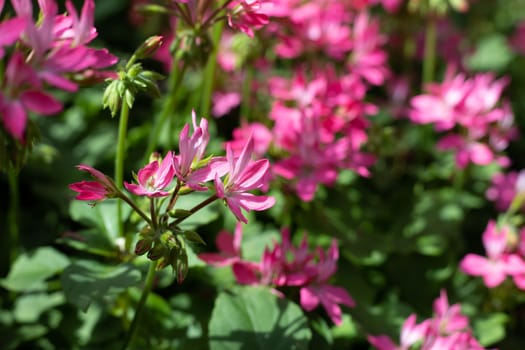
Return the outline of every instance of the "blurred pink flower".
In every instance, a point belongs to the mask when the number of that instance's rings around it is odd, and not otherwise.
[[[146,196],[151,198],[168,196],[170,193],[163,190],[170,185],[175,175],[173,164],[173,157],[171,151],[166,154],[166,155],[162,161],[158,160],[154,160],[143,168],[139,170],[137,177],[138,185],[125,182],[124,185],[128,191],[139,196]]]
[[[62,111],[62,104],[50,95],[42,91],[42,86],[35,72],[32,67],[25,63],[21,53],[15,52],[11,57],[7,65],[2,90],[0,94],[0,113],[4,127],[18,141],[23,142],[28,118],[28,111],[34,112],[43,115],[51,115]]]
[[[235,0],[230,2],[229,7],[231,10],[228,14],[228,23],[231,28],[238,29],[251,37],[255,36],[253,30],[259,29],[269,22],[268,16],[263,11],[264,9],[262,4],[268,0]]]
[[[220,92],[218,91],[213,93],[212,99],[213,103],[212,112],[213,116],[217,117],[221,117],[229,113],[233,109],[239,105],[241,101],[241,95],[237,92]]]
[[[439,297],[434,301],[434,315],[430,318],[418,324],[416,322],[416,314],[411,314],[405,321],[401,330],[401,345],[397,346],[388,336],[384,335],[373,336],[369,335],[367,338],[372,345],[379,350],[411,350],[414,344],[418,344],[417,349],[424,350],[457,350],[461,349],[478,350],[484,349],[473,336],[471,328],[469,326],[469,319],[461,313],[461,307],[459,304],[449,305],[448,298],[445,291],[442,290]]]
[[[460,263],[460,269],[465,273],[469,275],[482,277],[485,284],[488,288],[493,288],[501,284],[506,278],[509,275],[515,276],[525,272],[525,263],[521,257],[516,254],[512,254],[509,245],[512,233],[510,232],[511,228],[507,226],[498,227],[494,221],[490,221],[482,237],[484,247],[488,257],[481,256],[474,254],[467,254]]]
[[[264,124],[256,122],[248,123],[243,121],[240,127],[236,128],[233,132],[233,140],[226,142],[225,146],[229,145],[235,155],[239,155],[244,146],[250,138],[253,138],[254,146],[253,155],[254,153],[255,158],[260,158],[265,155],[272,141],[273,137],[271,132]]]
[[[219,267],[231,265],[242,258],[241,257],[242,224],[239,221],[236,225],[233,235],[224,230],[219,232],[216,238],[216,245],[219,251],[218,253],[202,253],[198,255],[198,258],[210,265]]]

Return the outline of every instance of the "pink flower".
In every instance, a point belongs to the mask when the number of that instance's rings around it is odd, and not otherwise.
[[[233,235],[224,230],[220,231],[216,238],[216,245],[219,250],[219,253],[202,253],[197,256],[207,264],[219,267],[231,265],[237,261],[239,261],[241,257],[242,224],[238,222],[236,225],[235,230]]]
[[[198,127],[195,112],[192,112],[192,119],[194,131],[190,138],[189,135],[189,125],[186,123],[179,136],[179,155],[173,155],[173,165],[175,174],[179,180],[185,183],[192,189],[200,191],[207,190],[201,183],[214,179],[214,174],[212,166],[208,164],[204,166],[198,164],[203,158],[210,136],[208,130],[208,123],[206,119],[202,118]],[[222,176],[222,173],[218,176]]]
[[[0,113],[4,127],[14,138],[21,142],[23,141],[28,118],[27,113],[29,111],[44,115],[51,115],[57,113],[62,109],[62,105],[50,95],[42,91],[42,87],[34,70],[24,62],[24,59],[21,53],[15,52],[10,59],[7,65],[3,90],[4,94],[0,94]]]
[[[267,175],[269,167],[269,162],[265,159],[254,161],[251,160],[251,155],[253,151],[253,140],[251,137],[243,149],[239,157],[235,159],[231,147],[227,147],[228,174],[224,184],[220,179],[218,174],[215,175],[215,188],[218,197],[224,200],[237,219],[247,224],[247,220],[243,215],[241,209],[248,210],[266,210],[274,205],[275,200],[272,196],[256,195],[246,192],[251,190],[260,189],[264,184],[264,180]]]
[[[231,28],[238,29],[251,37],[255,36],[253,30],[262,28],[266,24],[268,23],[268,16],[262,12],[262,3],[266,0],[235,0],[228,6],[232,9],[228,14],[228,23]]]
[[[212,95],[213,105],[212,112],[213,116],[217,117],[221,117],[229,113],[233,109],[239,105],[241,101],[241,95],[237,92],[214,92],[213,97]]]
[[[346,290],[340,287],[330,285],[326,282],[335,272],[339,255],[336,241],[334,239],[326,257],[322,250],[318,249],[319,260],[316,265],[316,272],[315,279],[300,289],[300,301],[301,307],[307,311],[313,310],[320,304],[323,306],[331,320],[337,325],[342,324],[342,313],[339,304],[345,305],[349,307],[354,307],[355,303]]]
[[[403,324],[401,332],[401,345],[397,346],[387,335],[371,336],[370,334],[367,338],[371,344],[380,350],[407,350],[412,349],[414,344],[418,344],[416,349],[425,350],[483,350],[483,348],[473,336],[472,331],[469,326],[469,319],[461,313],[461,306],[457,304],[450,306],[446,292],[442,290],[439,297],[434,302],[434,316],[416,325],[416,314],[410,315]]]
[[[259,158],[265,155],[272,141],[273,137],[271,131],[266,126],[261,123],[253,122],[255,123],[249,123],[243,122],[241,126],[233,131],[233,139],[225,144],[228,145],[232,148],[234,155],[239,155],[251,136],[254,142],[254,157]]]
[[[0,22],[0,60],[4,55],[4,47],[14,44],[20,37],[26,26],[26,19],[22,17],[14,17],[16,18],[7,19]],[[0,0],[0,13],[1,15],[4,5],[4,0]]]
[[[511,238],[510,227],[506,226],[498,228],[494,221],[490,221],[482,237],[487,256],[485,257],[474,254],[467,254],[460,263],[460,269],[465,273],[474,276],[478,276],[482,277],[485,284],[488,288],[493,288],[499,285],[506,279],[507,275],[518,275],[525,272],[525,263],[522,258],[515,254],[509,254],[509,242]]]
[[[175,172],[173,166],[173,157],[171,152],[168,152],[162,161],[158,160],[154,160],[143,168],[139,170],[137,177],[138,185],[125,182],[124,185],[128,191],[139,196],[147,196],[151,198],[168,196],[170,193],[163,190],[170,185],[175,175]]]
[[[510,206],[515,197],[519,193],[525,193],[525,171],[522,170],[518,173],[512,171],[506,174],[502,173],[496,173],[491,180],[491,185],[485,194],[487,198],[495,203],[497,209],[502,212],[506,211]]]
[[[74,199],[93,201],[102,200],[114,196],[118,191],[112,180],[101,172],[89,166],[81,164],[77,166],[78,169],[89,173],[93,177],[95,181],[82,181],[68,185],[70,189],[79,193]]]

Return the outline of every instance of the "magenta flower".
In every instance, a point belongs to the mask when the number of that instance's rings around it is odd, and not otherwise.
[[[368,341],[379,350],[409,350],[411,346],[420,341],[423,340],[430,326],[430,321],[426,320],[420,324],[416,323],[417,316],[415,314],[411,314],[402,325],[400,339],[400,346],[398,346],[393,342],[391,338],[385,335],[373,336],[371,335],[367,336]]]
[[[506,211],[510,206],[513,200],[518,193],[525,193],[525,171],[523,170],[519,172],[520,173],[512,171],[506,174],[502,173],[496,173],[491,180],[491,185],[485,194],[486,198],[494,202],[497,209],[501,212]]]
[[[318,249],[319,260],[315,266],[317,270],[314,280],[310,282],[305,286],[300,289],[300,301],[301,307],[307,311],[313,310],[320,304],[323,306],[331,320],[337,325],[342,324],[342,313],[339,304],[345,305],[349,307],[355,307],[355,302],[344,288],[339,287],[328,284],[328,280],[336,271],[339,254],[336,241],[333,240],[326,256],[321,249]]]
[[[154,160],[143,168],[138,171],[137,178],[138,185],[125,182],[124,185],[128,191],[139,196],[146,196],[151,198],[168,196],[170,193],[163,190],[170,185],[175,175],[175,172],[173,166],[173,157],[171,152],[168,152],[162,161],[158,160]]]
[[[457,350],[461,349],[478,350],[484,349],[474,337],[469,326],[469,319],[461,313],[461,307],[459,304],[449,305],[448,298],[445,291],[442,290],[439,297],[434,302],[434,316],[416,325],[416,314],[410,315],[404,323],[401,332],[401,345],[397,346],[387,335],[371,336],[367,337],[370,343],[379,350],[407,350],[412,349],[413,345],[418,343],[417,349],[424,350]]]
[[[14,44],[19,38],[25,28],[26,24],[26,19],[22,17],[14,17],[16,18],[7,19],[0,22],[0,60],[4,55],[4,47]],[[5,0],[0,0],[0,13],[1,15],[4,6]]]
[[[206,119],[202,118],[199,125],[197,125],[195,112],[192,112],[192,119],[194,130],[193,134],[189,138],[189,125],[186,123],[179,136],[179,150],[180,154],[177,156],[173,155],[173,165],[175,174],[179,180],[185,183],[194,190],[203,191],[208,189],[200,184],[214,178],[213,167],[208,164],[203,167],[198,164],[203,158],[210,136],[208,130],[208,123]]]
[[[262,10],[262,3],[268,0],[235,0],[230,3],[229,7],[231,10],[228,14],[228,23],[231,28],[238,29],[251,37],[255,36],[253,30],[262,28],[269,20],[267,15]]]
[[[202,253],[198,255],[198,258],[210,265],[219,267],[232,265],[235,262],[240,260],[241,256],[242,225],[238,222],[236,225],[235,230],[233,235],[224,230],[219,232],[216,238],[216,244],[219,251],[218,253]]]
[[[225,184],[220,180],[219,174],[215,174],[215,185],[216,193],[219,198],[224,199],[229,208],[239,221],[247,223],[247,220],[242,213],[241,209],[248,210],[265,210],[271,207],[275,204],[275,200],[272,196],[256,195],[247,192],[247,191],[259,189],[265,185],[264,180],[268,173],[269,167],[269,163],[267,159],[252,161],[251,157],[253,150],[253,140],[251,137],[243,149],[239,157],[235,159],[231,147],[227,146],[227,158],[228,172]]]
[[[23,141],[28,118],[28,111],[34,112],[43,115],[51,115],[57,113],[62,109],[62,105],[50,95],[42,91],[42,87],[34,70],[24,62],[24,59],[21,53],[15,52],[10,59],[7,65],[2,90],[3,94],[0,93],[0,113],[4,127],[14,138],[21,142]]]
[[[521,283],[521,275],[525,273],[525,261],[517,254],[513,253],[509,243],[513,240],[510,226],[503,226],[498,228],[494,221],[490,221],[482,237],[483,243],[488,257],[486,257],[475,254],[467,254],[460,263],[460,269],[465,273],[469,275],[482,277],[485,284],[488,288],[493,288],[501,284],[508,275],[518,278],[518,283]]]
[[[82,181],[68,185],[71,190],[78,192],[78,195],[74,198],[78,200],[96,201],[110,198],[119,192],[112,180],[101,172],[89,166],[81,164],[77,166],[78,169],[89,173],[95,181]]]

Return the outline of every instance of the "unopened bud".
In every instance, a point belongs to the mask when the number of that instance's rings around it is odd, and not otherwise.
[[[156,36],[152,36],[150,37],[136,50],[135,55],[137,59],[142,59],[151,57],[161,46],[163,43],[163,39],[165,39],[161,36],[157,35]]]
[[[143,255],[150,250],[153,244],[153,240],[148,238],[146,239],[142,239],[138,241],[135,247],[135,254],[139,256]]]
[[[149,251],[147,256],[149,259],[154,261],[159,259],[165,255],[166,249],[162,244],[156,243],[154,247],[151,249]]]

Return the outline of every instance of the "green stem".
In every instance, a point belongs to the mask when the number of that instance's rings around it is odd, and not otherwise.
[[[209,56],[206,65],[203,78],[202,96],[201,105],[201,114],[206,116],[209,114],[211,103],[211,99],[213,91],[214,85],[217,62],[218,49],[224,26],[224,22],[219,22],[214,26],[212,36],[213,43],[213,47],[212,51]]]
[[[423,77],[422,79],[424,85],[434,80],[435,66],[436,56],[437,34],[437,28],[436,19],[430,13],[428,20],[425,33],[424,59],[423,62]]]
[[[175,226],[177,225],[188,218],[199,210],[218,199],[217,195],[214,194],[208,198],[191,209],[189,211],[191,214],[187,216],[179,218],[170,225]]]
[[[146,278],[145,284],[138,304],[129,330],[122,350],[127,350],[132,343],[137,331],[142,311],[152,288],[155,276],[157,261],[151,261]]]
[[[129,107],[126,102],[122,102],[119,124],[117,147],[115,162],[115,182],[118,189],[123,189],[123,181],[124,163],[126,152],[126,140],[127,128],[129,116]],[[122,215],[122,205],[121,201],[117,201],[117,216],[119,238],[124,236],[124,225]]]
[[[8,166],[8,181],[10,193],[9,200],[9,207],[7,217],[8,228],[10,243],[10,252],[9,254],[11,263],[15,260],[18,255],[19,247],[19,205],[20,207],[19,198],[19,185],[18,172],[13,166]]]
[[[120,194],[118,198],[122,199],[124,201],[144,219],[148,224],[148,225],[153,226],[153,222],[132,200],[123,193]]]
[[[252,93],[252,84],[254,73],[253,67],[246,67],[245,71],[245,75],[242,87],[242,99],[241,103],[240,116],[246,120],[250,120],[250,113],[251,107],[250,105]]]
[[[154,123],[152,132],[151,132],[150,136],[144,157],[147,160],[155,149],[162,130],[168,118],[174,111],[177,98],[177,93],[185,73],[187,65],[183,62],[182,64],[182,68],[179,69],[179,61],[174,58],[171,72],[168,81],[168,91],[161,111]]]

